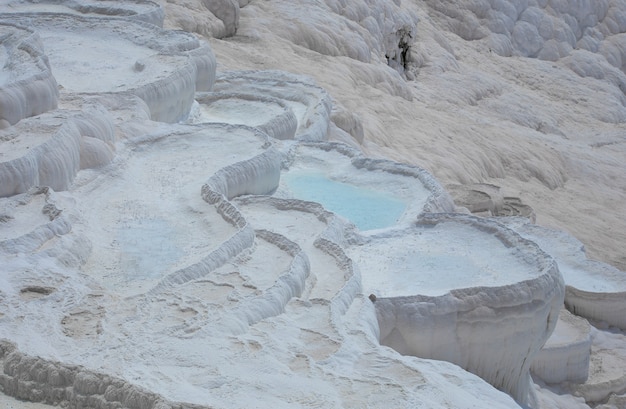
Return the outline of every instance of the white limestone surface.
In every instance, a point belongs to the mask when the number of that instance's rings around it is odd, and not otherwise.
[[[276,154],[261,154],[221,169],[201,185],[204,203],[182,195],[189,205],[214,203],[215,221],[227,223],[234,235],[216,233],[224,242],[197,262],[175,271],[146,293],[118,285],[107,287],[85,275],[82,267],[96,247],[103,247],[80,219],[92,199],[77,200],[73,191],[62,193],[58,209],[77,218],[68,233],[50,235],[41,247],[28,238],[32,250],[1,255],[5,273],[0,279],[0,335],[10,334],[20,349],[1,356],[3,391],[32,399],[47,399],[57,405],[81,407],[131,406],[160,407],[229,407],[412,407],[421,408],[517,407],[511,398],[452,364],[403,356],[378,344],[375,306],[360,291],[359,267],[348,259],[342,247],[351,244],[355,233],[338,218],[318,219],[324,212],[301,212],[293,200],[285,207],[260,204],[247,214],[227,198],[246,193],[266,194],[277,182]],[[510,196],[531,198],[542,223],[573,226],[601,257],[618,264],[623,256],[620,210],[623,167],[622,130],[623,109],[620,71],[590,51],[549,63],[535,59],[503,58],[487,50],[482,42],[467,42],[452,33],[433,2],[389,2],[305,4],[308,14],[295,12],[304,6],[290,2],[249,3],[241,0],[242,13],[221,16],[240,34],[226,41],[212,40],[224,69],[281,69],[308,74],[330,91],[325,97],[290,103],[305,140],[345,139],[374,156],[390,156],[425,166],[446,183],[484,182],[500,185]],[[292,289],[296,286],[266,286],[291,266],[293,247],[272,232],[260,239],[251,224],[287,231],[286,239],[302,248],[318,269],[307,279],[302,293],[285,304],[265,297],[267,288]],[[154,175],[167,186],[169,169],[137,165],[141,149],[128,154],[129,145],[116,145],[119,161],[98,170],[80,171],[75,187],[82,193],[106,202],[96,191],[124,173],[125,162]],[[114,114],[116,136],[145,135],[177,136],[157,124],[145,120],[145,104],[124,94],[117,100],[111,95],[100,97],[107,109],[124,104],[124,109]],[[412,13],[420,18],[416,28],[388,36],[395,52],[386,57],[374,52],[369,63],[350,57],[347,50],[369,35],[351,23],[371,27],[372,37]],[[130,235],[130,250],[145,243],[156,261],[166,264],[175,256],[170,245],[194,247],[170,230],[146,223],[136,236]],[[150,210],[173,210],[168,220],[183,225],[183,218],[198,222],[198,213],[183,211],[169,200],[168,191],[148,175],[146,185],[162,194],[144,193],[154,204],[141,201],[142,184],[131,184],[136,192],[120,191]],[[19,238],[51,228],[39,217],[41,196],[16,213]],[[189,26],[211,18],[200,1],[167,2],[167,10],[176,9]],[[314,95],[272,70],[271,82],[241,74],[243,83],[263,83],[264,89],[294,90],[292,94]],[[248,326],[228,325],[234,305],[244,305],[246,311],[268,312],[266,301],[279,309]],[[579,398],[550,396],[546,408],[583,407]],[[363,157],[357,163],[370,171],[379,165],[407,171],[413,167]],[[619,367],[600,366],[602,388],[620,376]],[[310,48],[293,43],[305,31],[308,37],[330,39]],[[328,44],[346,44],[333,55],[318,53]],[[205,157],[221,159],[219,147],[204,146]],[[611,59],[619,56],[620,36],[611,38]],[[613,1],[606,14],[618,22],[620,9]],[[624,342],[618,338],[604,345],[616,352]],[[123,255],[126,261],[135,256],[143,267],[142,250]],[[173,170],[172,174],[186,182],[196,177]],[[404,71],[393,68],[406,50]],[[264,257],[274,257],[276,268],[263,266]],[[215,2],[215,6],[233,6],[235,1]],[[164,159],[147,148],[149,158]],[[90,213],[89,222],[97,226],[97,217]],[[288,15],[291,21],[271,21]],[[159,259],[158,247],[169,259]],[[141,211],[123,215],[140,217]],[[77,94],[76,99],[96,97]],[[404,82],[413,75],[418,81]]]
[[[5,392],[21,398],[82,407],[132,406],[138,399],[147,407],[249,407],[254,402],[280,408],[323,403],[325,407],[358,407],[390,401],[424,407],[472,407],[488,399],[493,407],[510,408],[516,404],[509,397],[455,366],[442,363],[423,363],[381,347],[375,340],[376,319],[371,302],[359,295],[361,275],[340,246],[348,244],[344,223],[315,203],[275,206],[282,214],[266,220],[268,213],[258,212],[249,220],[229,199],[242,194],[264,195],[277,186],[282,157],[272,150],[266,135],[249,127],[223,124],[176,126],[145,121],[140,129],[151,130],[137,135],[121,131],[136,129],[139,112],[124,104],[109,116],[117,121],[130,117],[132,126],[116,122],[115,127],[126,138],[116,142],[117,155],[109,166],[80,172],[68,192],[49,195],[60,215],[55,221],[71,215],[69,228],[42,236],[36,232],[54,231],[45,217],[36,218],[47,199],[40,193],[7,198],[3,244],[23,239],[31,247],[2,246],[2,255],[7,274],[0,279],[1,329],[19,348],[2,343],[0,382]],[[472,387],[442,401],[443,391],[461,381]],[[318,222],[317,231],[312,233],[310,220],[291,208],[308,210]],[[284,223],[285,233],[252,229],[251,223],[273,229]],[[307,267],[309,258],[319,276],[314,286]]]
[[[11,23],[0,21],[0,129],[6,128],[24,118],[40,114],[57,107],[58,98],[57,83],[53,75],[40,38],[38,34],[31,29]]]
[[[508,393],[522,404],[534,404],[529,369],[534,357],[549,337],[555,327],[564,296],[564,285],[556,264],[535,245],[500,225],[470,216],[454,214],[426,214],[413,226],[369,236],[364,244],[352,247],[349,254],[361,268],[364,293],[373,293],[380,330],[379,337],[381,344],[389,346],[403,354],[452,362],[481,377],[496,387]]]

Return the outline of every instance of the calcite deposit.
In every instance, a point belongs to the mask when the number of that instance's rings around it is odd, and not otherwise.
[[[0,406],[30,409],[36,405],[82,408],[474,408],[622,408],[626,386],[624,255],[626,76],[626,4],[623,0],[551,1],[288,1],[0,0]]]

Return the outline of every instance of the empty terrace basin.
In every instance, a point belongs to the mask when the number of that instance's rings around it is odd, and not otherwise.
[[[370,291],[386,297],[412,296],[417,294],[438,297],[458,288],[489,287],[511,285],[534,277],[541,272],[534,263],[528,263],[521,256],[516,248],[509,247],[496,236],[482,231],[472,224],[448,222],[430,226],[419,226],[378,236],[373,236],[370,242],[358,249],[356,261],[363,266],[363,286]],[[368,266],[376,266],[376,270],[370,272]]]
[[[302,144],[295,148],[289,168],[284,171],[281,177],[281,186],[276,195],[309,201],[318,202],[327,209],[349,220],[362,231],[381,229],[408,222],[414,219],[431,205],[446,207],[448,201],[440,199],[438,186],[432,177],[422,170],[388,161],[370,161],[357,152],[343,144],[321,143],[319,144]]]
[[[214,57],[210,49],[188,33],[163,30],[154,25],[127,20],[91,18],[62,14],[0,14],[20,24],[32,27],[41,38],[54,75],[63,92],[78,93],[130,93],[143,99],[150,109],[153,120],[173,122],[186,118],[191,107],[196,89],[208,89],[214,78]]]
[[[296,117],[289,106],[280,99],[259,94],[219,93],[197,93],[196,98],[198,105],[195,114],[189,116],[192,123],[202,123],[219,122],[233,124],[238,124],[255,127],[265,132],[270,136],[277,139],[293,139],[298,125]]]
[[[390,230],[367,236],[365,244],[351,248],[350,255],[361,270],[364,293],[373,293],[380,329],[380,342],[403,354],[448,361],[476,374],[523,404],[527,402],[530,389],[529,367],[533,357],[543,345],[555,327],[564,296],[564,284],[555,262],[534,244],[495,222],[461,214],[424,214],[415,225],[402,229]]]
[[[310,78],[281,71],[269,70],[265,71],[235,71],[223,72],[218,75],[213,91],[223,93],[229,93],[236,89],[238,93],[253,95],[259,98],[276,98],[286,105],[295,116],[296,124],[295,139],[306,141],[322,141],[326,139],[329,127],[330,116],[332,107],[331,98],[325,90],[315,85]]]
[[[152,47],[143,40],[138,41],[130,36],[121,34],[114,29],[121,23],[107,22],[105,25],[102,21],[55,16],[36,18],[36,28],[43,40],[46,51],[58,82],[68,92],[118,92],[136,88],[173,75],[185,64],[186,58],[179,56],[160,55],[159,50]]]
[[[160,26],[162,25],[164,14],[162,8],[156,3],[146,0],[127,0],[123,2],[112,0],[0,0],[0,5],[3,13],[13,14],[38,13],[71,14],[85,16],[109,18],[121,18],[139,20]]]

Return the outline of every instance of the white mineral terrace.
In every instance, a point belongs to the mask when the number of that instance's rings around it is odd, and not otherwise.
[[[268,97],[277,98],[293,112],[297,121],[297,126],[295,138],[299,140],[310,141],[323,141],[327,139],[330,125],[330,118],[332,105],[330,97],[326,91],[318,86],[309,78],[278,71],[237,71],[218,74],[213,91],[221,93],[240,93],[259,96],[257,100],[264,100]],[[288,139],[282,137],[278,139]]]
[[[620,328],[626,329],[626,277],[623,272],[609,265],[587,259],[584,247],[578,240],[567,233],[530,224],[525,219],[513,218],[506,223],[524,236],[536,242],[547,252],[558,261],[560,270],[565,278],[566,290],[565,302],[568,309],[577,314],[591,319],[603,321]]]
[[[127,20],[141,21],[162,27],[164,18],[164,10],[159,4],[148,0],[133,0],[121,2],[113,0],[85,0],[81,1],[71,0],[0,0],[0,12],[12,15],[27,15],[34,16],[38,14],[66,15],[70,15],[108,19],[113,19],[117,18]]]
[[[416,295],[441,296],[456,288],[506,286],[527,280],[531,280],[543,273],[534,260],[530,260],[519,248],[508,245],[498,237],[471,224],[449,222],[430,226],[420,225],[402,230],[370,236],[367,243],[357,247],[351,253],[355,261],[361,266],[364,291],[380,297],[396,297]]]
[[[255,94],[217,93],[207,93],[195,96],[198,103],[191,112],[188,122],[193,123],[209,123],[213,122],[237,124],[255,127],[265,132],[271,137],[282,140],[294,138],[298,127],[298,119],[291,107],[283,99],[265,96],[261,91]],[[298,113],[301,119],[306,109]]]
[[[380,342],[404,354],[450,361],[482,377],[513,396],[521,403],[527,404],[530,387],[529,367],[534,356],[552,333],[563,301],[564,285],[555,263],[537,247],[499,224],[463,215],[424,214],[415,226],[368,236],[365,243],[351,248],[349,254],[361,269],[364,293],[373,293],[380,327]],[[472,341],[485,336],[494,343]],[[503,345],[507,346],[502,350],[496,349]]]
[[[122,25],[127,26],[129,22],[118,23],[106,22],[110,27],[104,27],[99,21],[75,19],[62,16],[38,17],[37,30],[43,43],[57,82],[69,92],[118,92],[136,88],[173,76],[188,60],[182,56],[160,55],[160,50],[153,48],[143,40],[138,42],[121,30]],[[144,38],[152,30],[145,30]],[[83,29],[75,29],[82,25]],[[72,30],[67,29],[72,26]]]
[[[199,43],[196,38],[185,33],[164,31],[156,26],[137,21],[95,18],[86,18],[78,16],[61,14],[9,14],[11,21],[33,26],[40,36],[55,77],[61,87],[71,93],[114,93],[128,92],[140,97],[149,105],[153,119],[169,122],[174,122],[185,118],[189,113],[194,91],[209,89],[214,81],[215,60],[210,48]]]
[[[536,409],[623,409],[626,398],[626,287],[622,270],[586,258],[583,245],[569,234],[529,223],[575,220],[571,226],[618,264],[622,222],[616,204],[623,204],[624,134],[626,1],[393,1],[224,1],[0,0],[0,407],[9,409],[78,408],[111,409],[299,408]],[[456,205],[438,178],[442,177],[458,200]],[[508,212],[529,218],[494,218]]]
[[[1,0],[0,4],[3,13],[38,13],[73,14],[87,16],[114,17],[119,16],[123,17],[128,16],[133,16],[150,13],[160,8],[158,4],[150,1],[142,0],[136,0],[126,1],[121,5],[119,1],[109,0],[95,0],[71,1],[39,0]]]
[[[285,108],[277,103],[272,103],[272,101],[253,100],[242,97],[225,97],[223,98],[216,98],[214,101],[200,102],[200,117],[196,120],[200,123],[213,122],[219,122],[241,124],[251,126],[258,126],[266,123],[271,119],[283,113]]]

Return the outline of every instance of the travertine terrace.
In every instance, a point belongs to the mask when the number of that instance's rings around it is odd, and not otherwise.
[[[620,408],[626,388],[625,280],[618,248],[598,226],[625,226],[610,210],[595,220],[570,201],[604,197],[604,210],[624,197],[625,45],[624,1],[487,1],[469,2],[411,1],[300,2],[238,0],[172,2],[91,0],[86,2],[0,0],[0,405],[28,408],[28,402],[74,408],[444,408]],[[569,220],[577,214],[594,251],[614,265],[588,259],[581,242],[554,226]],[[567,217],[551,208],[550,191],[555,207],[569,205]]]

